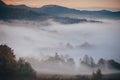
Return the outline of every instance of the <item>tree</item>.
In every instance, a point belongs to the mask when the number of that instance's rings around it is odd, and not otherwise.
[[[10,75],[8,76],[15,74],[17,71],[17,62],[16,62],[14,53],[12,49],[6,45],[0,45],[0,74],[5,75]]]
[[[104,65],[106,61],[102,58],[98,61],[99,66],[100,65]]]
[[[97,80],[101,80],[102,76],[101,70],[99,68],[96,72],[96,74]]]
[[[19,78],[17,77],[22,78],[29,78],[29,80],[37,78],[36,77],[36,76],[35,72],[31,66],[28,62],[25,62],[25,60],[21,58],[20,58],[17,63],[14,53],[12,49],[6,45],[0,45],[0,80],[5,80],[3,79],[7,80],[12,79],[10,80],[15,79],[16,80]]]
[[[110,68],[114,68],[120,70],[120,63],[116,62],[117,61],[110,59],[112,60],[108,60],[108,63]]]
[[[73,58],[69,58],[68,60],[67,58],[67,64],[71,66],[71,67],[75,65],[74,59]]]
[[[89,64],[89,56],[87,55],[85,55],[83,59],[83,61],[85,64]]]
[[[58,60],[60,58],[58,54],[59,53],[55,53],[55,59]]]
[[[91,80],[96,80],[96,73],[94,71],[92,74]]]
[[[95,63],[93,58],[91,56],[90,59],[90,66],[93,67],[95,66]]]
[[[104,69],[106,66],[106,60],[105,60],[102,58],[98,61],[98,65],[100,69]]]
[[[102,78],[102,74],[100,69],[97,69],[96,73],[93,72],[92,76],[92,80],[101,80]]]
[[[26,77],[35,77],[35,75],[36,75],[34,70],[30,64],[31,63],[26,62],[23,58],[19,58],[18,62],[18,66],[19,74]]]

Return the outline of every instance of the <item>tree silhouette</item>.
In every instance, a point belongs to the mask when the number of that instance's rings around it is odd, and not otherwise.
[[[101,60],[100,58],[98,62],[98,66],[100,69],[104,69],[106,66],[106,59],[105,61],[102,57]]]
[[[96,80],[96,73],[94,72],[93,71],[91,80]]]
[[[73,58],[69,58],[68,60],[67,58],[67,64],[72,67],[75,67],[75,63]]]
[[[92,80],[101,80],[102,78],[102,74],[100,69],[97,69],[96,73],[93,72],[92,75]]]
[[[0,45],[0,73],[2,76],[5,75],[12,75],[16,73],[17,71],[17,63],[15,59],[15,54],[14,56],[13,50],[6,45]]]
[[[26,62],[23,58],[19,58],[18,62],[18,66],[19,74],[24,76],[27,77],[35,77],[35,72],[31,65],[29,64],[31,63]]]
[[[99,68],[96,72],[96,74],[97,80],[101,80],[102,76],[101,70]]]
[[[90,59],[90,66],[93,67],[95,66],[95,63],[93,58],[91,56]]]

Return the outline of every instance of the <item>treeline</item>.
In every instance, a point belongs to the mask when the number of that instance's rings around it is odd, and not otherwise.
[[[16,60],[16,56],[14,54],[13,50],[6,45],[0,45],[0,80],[13,80],[11,79],[17,80],[21,79],[22,80],[26,79],[31,80],[35,80],[36,76],[36,74],[34,70],[29,63],[25,61],[25,60],[21,58],[18,60]]]
[[[36,74],[36,71],[32,68],[31,64],[22,58],[20,58],[17,60],[16,61],[16,56],[14,55],[14,51],[9,47],[6,45],[0,45],[0,80],[119,80],[120,78],[114,79],[116,78],[108,78],[110,77],[105,78],[100,69],[98,69],[90,75],[74,75],[68,76],[64,75],[60,76],[62,75],[44,75],[46,76]],[[51,61],[55,61],[56,63],[56,59],[58,63],[59,60],[64,62],[63,59],[61,59],[57,53],[56,53],[55,57],[53,57],[49,58],[46,62],[46,64],[48,60]],[[74,60],[72,58],[68,58],[67,62],[69,65],[74,64]],[[85,63],[84,61],[88,62],[87,61],[88,57],[87,55],[85,58],[85,60],[81,61]],[[103,63],[103,60],[100,60],[100,63]],[[111,61],[112,65],[114,61]],[[92,58],[91,60],[93,61]],[[118,66],[117,64],[116,66]]]
[[[83,59],[84,60],[80,59],[80,64],[93,68],[99,68],[104,70],[105,69],[109,69],[120,70],[120,63],[119,63],[112,59],[108,60],[106,60],[102,58],[99,59],[97,63],[96,64],[94,58],[90,57],[87,55],[86,54],[83,58]]]
[[[63,56],[65,55],[60,55],[57,53],[54,54],[56,55],[50,56],[49,55],[47,59],[39,60],[32,57],[33,58],[26,57],[25,59],[33,65],[35,66],[33,67],[39,68],[37,67],[41,68],[39,67],[50,66],[52,67],[57,66],[57,67],[61,66],[61,68],[67,68],[65,67],[74,69],[77,68],[81,68],[81,66],[83,66],[87,68],[92,69],[92,68],[95,69],[93,68],[98,69],[100,69],[104,71],[105,69],[110,70],[110,69],[113,70],[120,70],[120,63],[119,63],[112,59],[108,60],[106,60],[102,58],[101,58],[97,61],[95,61],[93,57],[86,55],[82,58],[79,59],[79,63],[76,63],[75,62],[73,58],[68,55]],[[77,66],[76,68],[76,64],[80,65],[79,66],[79,67]]]

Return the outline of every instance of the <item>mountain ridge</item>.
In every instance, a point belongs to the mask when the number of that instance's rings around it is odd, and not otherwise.
[[[52,16],[67,17],[71,17],[69,16],[68,15],[70,14],[74,15],[83,16],[83,18],[86,18],[86,16],[92,18],[101,18],[116,19],[120,19],[120,11],[115,11],[115,12],[107,10],[92,11],[86,10],[79,10],[71,8],[63,7],[65,6],[55,5],[45,5],[39,8],[31,8],[35,10],[33,11],[39,12],[37,13],[42,12],[48,14]],[[66,15],[68,16],[62,16],[64,15]]]
[[[94,18],[98,18],[96,17],[101,18],[101,17],[105,18],[116,19],[120,19],[120,12],[113,12],[105,10],[99,11],[82,11],[75,9],[65,7],[57,5],[46,5],[39,8],[32,8],[25,5],[7,5],[2,1],[0,0],[0,12],[1,16],[0,14],[0,19],[17,19],[24,20],[22,19],[29,20],[37,20],[44,21],[48,19],[54,19],[52,20],[60,23],[69,24],[70,24],[82,22],[100,22],[98,21],[92,21],[94,20],[90,21],[92,20],[88,21],[86,18],[86,16]],[[73,15],[81,16],[83,17],[77,18],[76,18],[69,16],[70,13],[73,17]]]
[[[49,13],[45,13],[42,11],[40,10],[39,12],[39,9],[35,8],[31,8],[24,5],[12,6],[14,5],[9,5],[3,4],[5,3],[1,1],[0,4],[4,5],[2,6],[0,6],[0,20],[17,20],[15,19],[20,20],[33,20],[33,21],[37,20],[42,22],[43,21],[48,21],[46,20],[51,19],[56,22],[64,24],[73,24],[83,22],[94,22],[92,21],[88,21],[84,19],[78,19],[66,17],[62,17],[50,15]]]
[[[113,12],[108,10],[103,10],[95,11],[81,10],[74,9],[61,6],[55,5],[48,5],[44,6],[38,9],[45,13],[49,13],[50,15],[59,16],[68,15],[63,17],[70,17],[68,16],[69,14],[76,15],[85,17],[88,16],[86,17],[97,18],[103,18],[116,19],[120,19],[120,11]]]

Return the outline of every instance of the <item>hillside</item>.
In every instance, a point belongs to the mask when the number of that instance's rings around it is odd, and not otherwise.
[[[83,22],[90,22],[92,21],[88,21],[83,19],[77,19],[73,18],[65,17],[54,16],[47,13],[45,13],[41,11],[37,12],[37,10],[33,8],[28,7],[24,5],[15,6],[9,5],[4,4],[1,0],[0,2],[0,6],[1,4],[0,9],[0,19],[3,20],[32,20],[45,21],[49,20],[49,19],[59,23],[66,24],[71,24]]]

